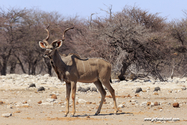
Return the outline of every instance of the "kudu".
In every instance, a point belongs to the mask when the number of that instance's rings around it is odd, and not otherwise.
[[[73,29],[74,27],[70,28],[68,28],[64,31],[62,36],[62,40],[55,40],[50,44],[47,42],[49,38],[49,32],[47,28],[44,30],[46,30],[48,34],[46,38],[42,41],[39,42],[39,46],[43,49],[46,49],[44,56],[50,58],[50,60],[51,64],[60,80],[64,80],[66,83],[66,99],[67,103],[66,104],[66,108],[65,117],[68,115],[69,111],[69,100],[71,91],[72,91],[73,109],[72,116],[76,115],[75,114],[75,102],[76,88],[76,84],[77,82],[90,83],[94,83],[98,89],[102,97],[97,111],[94,115],[99,115],[104,100],[106,95],[106,91],[104,90],[103,85],[108,89],[112,96],[114,103],[115,113],[117,113],[117,106],[115,96],[115,92],[111,85],[110,86],[111,74],[111,64],[102,59],[97,58],[83,59],[82,59],[78,56],[74,54],[71,54],[67,56],[60,56],[60,55],[57,49],[61,47],[65,39],[64,35],[69,29]]]

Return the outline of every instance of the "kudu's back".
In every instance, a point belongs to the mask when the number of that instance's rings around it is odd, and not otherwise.
[[[99,79],[100,79],[104,80],[109,81],[111,76],[111,64],[104,60],[99,58],[95,58],[85,59],[78,58],[74,55],[70,55],[62,59],[66,64],[69,69],[70,74],[76,74],[77,78],[77,81],[87,83],[91,83],[97,81]]]

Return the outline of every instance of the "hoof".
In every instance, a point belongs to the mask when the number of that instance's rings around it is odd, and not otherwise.
[[[94,116],[95,116],[99,115],[95,113]]]
[[[74,117],[76,116],[72,114],[71,116],[70,114],[70,117]]]
[[[117,113],[113,113],[113,115],[120,115]]]
[[[113,111],[115,112],[113,113],[117,115],[119,111],[120,110],[116,110],[117,111]]]
[[[65,114],[64,117],[67,117],[67,114]]]

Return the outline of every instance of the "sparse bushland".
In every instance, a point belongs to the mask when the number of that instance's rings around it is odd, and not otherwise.
[[[119,12],[112,12],[112,7],[109,11],[112,13],[106,14],[106,17],[98,17],[92,18],[92,14],[90,19],[82,19],[78,17],[72,17],[70,18],[64,17],[57,12],[52,12],[50,13],[34,9],[30,10],[26,9],[17,9],[13,8],[8,10],[0,9],[0,67],[1,75],[6,75],[6,73],[14,73],[41,74],[49,73],[50,75],[54,75],[48,60],[45,60],[45,66],[43,62],[44,60],[42,56],[43,52],[38,46],[38,41],[42,40],[45,36],[45,29],[49,24],[50,26],[49,30],[51,34],[50,39],[59,39],[64,29],[73,25],[76,27],[66,34],[66,40],[63,47],[58,50],[63,54],[74,53],[78,54],[82,57],[102,57],[113,65],[113,74],[117,76],[120,80],[128,79],[126,77],[129,73],[134,75],[133,79],[151,76],[162,81],[166,80],[170,77],[185,77],[187,69],[186,61],[187,21],[187,16],[180,20],[174,20],[170,22],[167,22],[165,17],[161,17],[158,13],[153,14],[136,6],[133,7],[125,6],[123,10]]]

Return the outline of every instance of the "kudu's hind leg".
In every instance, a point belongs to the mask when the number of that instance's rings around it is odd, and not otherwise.
[[[76,111],[75,108],[75,103],[76,89],[76,82],[71,82],[71,89],[72,93],[73,107],[73,111],[71,117],[74,117]]]
[[[68,115],[69,111],[69,102],[71,89],[71,84],[66,82],[66,111],[64,117],[66,117]]]
[[[108,89],[112,96],[114,103],[115,112],[114,113],[116,114],[118,112],[116,100],[115,95],[115,91],[112,87],[109,81],[108,79],[108,81],[104,80],[100,81],[102,82],[104,86]]]
[[[94,83],[99,91],[101,95],[101,99],[100,104],[96,113],[94,114],[97,115],[100,113],[105,97],[106,95],[106,92],[103,87],[101,82],[99,80],[95,82]]]

